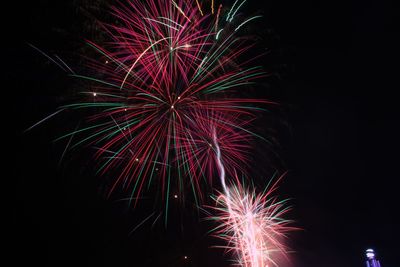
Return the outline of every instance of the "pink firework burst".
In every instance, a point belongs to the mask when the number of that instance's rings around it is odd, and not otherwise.
[[[283,218],[290,209],[286,204],[286,200],[279,201],[277,197],[273,196],[278,180],[276,183],[262,193],[258,193],[253,189],[241,185],[240,181],[236,181],[235,186],[231,186],[224,192],[213,198],[216,200],[216,206],[211,208],[215,210],[216,216],[209,217],[220,225],[213,230],[215,235],[226,242],[226,246],[221,247],[234,255],[238,266],[253,267],[264,267],[277,266],[276,260],[279,255],[286,256],[288,249],[285,243],[287,232],[297,229],[289,225],[293,222]]]
[[[111,8],[118,24],[102,24],[110,39],[102,45],[87,42],[101,54],[99,58],[88,60],[88,66],[95,76],[73,75],[92,82],[91,90],[86,93],[88,97],[83,101],[62,107],[76,109],[89,108],[94,111],[82,128],[61,137],[77,136],[82,137],[73,146],[85,144],[97,147],[96,159],[101,162],[100,173],[117,170],[118,174],[109,193],[119,186],[131,190],[133,197],[137,198],[146,187],[157,177],[163,196],[169,196],[172,185],[190,183],[194,192],[201,197],[200,178],[207,176],[211,180],[215,154],[208,145],[212,139],[211,128],[218,132],[223,157],[232,168],[227,168],[228,173],[236,168],[244,171],[247,161],[247,155],[244,148],[249,148],[249,142],[254,135],[246,129],[254,118],[259,104],[271,103],[263,100],[237,97],[237,90],[245,88],[266,74],[257,66],[250,66],[253,58],[242,61],[242,57],[253,45],[248,43],[246,38],[238,36],[241,27],[259,16],[243,20],[236,15],[242,5],[237,3],[222,16],[222,8],[214,9],[214,0],[211,15],[205,15],[198,2],[155,0],[144,1],[129,0],[124,4]]]

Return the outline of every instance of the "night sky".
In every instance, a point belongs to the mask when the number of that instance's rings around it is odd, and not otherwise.
[[[399,132],[398,63],[395,59],[398,47],[394,18],[399,14],[392,1],[381,0],[347,1],[297,1],[281,0],[251,1],[244,10],[250,14],[263,13],[264,21],[255,23],[256,31],[264,37],[260,45],[270,49],[262,64],[273,74],[262,82],[261,96],[279,102],[281,107],[270,110],[274,119],[262,118],[258,125],[276,139],[276,145],[265,150],[271,168],[289,171],[278,192],[282,197],[290,198],[293,209],[289,216],[301,230],[291,235],[287,244],[294,250],[290,262],[281,267],[364,267],[364,250],[371,247],[376,249],[383,267],[398,267],[399,227]],[[12,120],[7,128],[13,135],[10,170],[11,179],[14,185],[10,202],[13,207],[12,247],[16,254],[13,266],[139,266],[229,266],[229,256],[210,246],[219,241],[207,236],[210,226],[188,204],[183,208],[178,201],[171,204],[170,222],[166,230],[161,223],[152,227],[150,222],[132,232],[135,227],[152,212],[153,205],[145,199],[138,209],[130,209],[125,201],[105,198],[101,188],[104,177],[96,176],[90,149],[83,149],[80,153],[66,154],[63,161],[59,163],[64,146],[51,141],[66,130],[71,118],[68,114],[53,119],[24,134],[26,129],[51,113],[75,90],[74,83],[66,74],[28,45],[30,43],[53,55],[57,54],[73,67],[78,65],[83,40],[90,36],[83,24],[88,20],[78,8],[83,1],[41,1],[18,2],[3,11],[12,14],[5,25],[7,36],[6,50],[2,54],[6,78],[3,89],[12,95],[3,100],[9,107],[4,115]],[[255,159],[254,167],[264,167],[266,161],[262,157]]]

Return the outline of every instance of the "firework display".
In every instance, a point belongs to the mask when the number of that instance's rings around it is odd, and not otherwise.
[[[285,205],[286,200],[278,201],[277,197],[273,195],[282,176],[271,186],[267,186],[265,190],[261,194],[256,192],[256,190],[243,186],[243,183],[235,176],[234,182],[228,185],[226,181],[225,172],[225,168],[221,158],[221,153],[215,133],[214,134],[214,144],[216,148],[217,159],[221,183],[224,190],[212,199],[216,201],[216,206],[212,207],[216,212],[216,216],[211,216],[211,219],[217,222],[218,226],[214,230],[214,234],[225,241],[227,245],[222,247],[235,255],[237,266],[256,267],[278,266],[273,257],[277,254],[286,255],[287,249],[284,243],[287,232],[296,229],[290,226],[291,221],[283,219],[286,212],[291,208]]]
[[[241,97],[241,92],[266,75],[260,66],[253,65],[256,57],[251,57],[246,53],[255,45],[240,33],[245,26],[262,16],[245,17],[240,13],[247,0],[235,0],[229,8],[213,1],[153,0],[146,1],[128,0],[110,9],[117,23],[113,24],[102,23],[102,29],[109,39],[101,44],[87,42],[98,54],[98,58],[87,58],[87,69],[92,75],[70,74],[91,84],[81,101],[63,106],[53,115],[65,110],[88,110],[89,115],[74,131],[60,136],[57,140],[67,139],[69,149],[84,145],[96,148],[95,158],[99,163],[99,174],[112,173],[114,177],[109,194],[119,187],[130,191],[131,199],[138,201],[144,189],[155,183],[159,186],[168,214],[168,199],[174,185],[181,194],[190,186],[197,205],[204,203],[203,184],[222,186],[222,190],[214,198],[216,204],[210,208],[216,213],[212,217],[219,225],[213,233],[227,242],[224,249],[233,252],[237,265],[249,267],[265,267],[276,265],[274,258],[277,253],[286,255],[287,249],[283,242],[287,232],[293,229],[283,217],[289,209],[285,202],[272,195],[277,188],[276,183],[259,194],[255,187],[248,187],[236,177],[238,173],[247,174],[253,139],[260,137],[251,131],[251,125],[265,105],[275,103],[257,98]]]
[[[261,109],[260,104],[271,103],[264,100],[238,97],[237,91],[244,89],[265,74],[260,67],[250,65],[254,58],[242,60],[242,56],[254,45],[236,33],[245,25],[259,16],[244,20],[239,14],[241,6],[247,1],[237,2],[223,14],[221,4],[217,10],[212,2],[212,14],[206,14],[206,7],[201,8],[199,2],[154,0],[144,2],[132,0],[112,8],[113,14],[118,21],[118,25],[102,24],[110,39],[101,46],[92,42],[87,43],[99,52],[99,58],[88,59],[88,67],[94,74],[90,76],[73,74],[73,76],[93,82],[84,101],[64,106],[63,109],[91,109],[93,113],[80,129],[64,135],[60,139],[72,137],[77,141],[71,144],[71,148],[84,144],[97,147],[96,159],[102,163],[98,171],[103,174],[111,170],[120,173],[114,182],[110,193],[118,186],[131,190],[132,197],[137,197],[157,176],[163,196],[169,195],[171,183],[181,185],[179,191],[187,184],[191,185],[196,198],[202,198],[200,180],[206,180],[211,184],[215,165],[212,150],[211,126],[218,132],[220,146],[228,167],[227,172],[232,176],[235,169],[245,173],[248,162],[247,152],[254,134],[247,127],[255,117],[255,113]],[[173,178],[171,174],[175,169],[178,173]]]
[[[290,208],[285,206],[285,201],[278,201],[277,198],[271,195],[275,188],[270,189],[269,191],[261,194],[255,192],[255,189],[245,188],[239,182],[235,186],[230,186],[225,192],[220,194],[214,198],[216,202],[215,211],[215,215],[210,217],[214,221],[219,225],[214,230],[214,235],[226,242],[226,246],[221,246],[228,252],[233,254],[235,262],[238,266],[255,267],[278,266],[274,256],[286,256],[288,248],[285,244],[286,233],[295,229],[290,226],[291,221],[283,219],[285,214]]]

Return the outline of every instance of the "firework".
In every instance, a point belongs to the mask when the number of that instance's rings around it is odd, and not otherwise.
[[[284,243],[287,232],[295,229],[290,226],[291,221],[283,219],[285,213],[289,211],[289,207],[286,207],[286,201],[278,201],[276,197],[271,196],[272,189],[265,193],[257,194],[254,189],[246,188],[239,183],[235,186],[230,186],[226,193],[222,193],[217,197],[215,197],[216,205],[214,208],[217,216],[210,217],[217,222],[219,226],[214,230],[214,234],[226,242],[226,246],[221,246],[235,255],[237,265],[249,267],[265,267],[277,265],[275,260],[278,255],[286,255],[287,251],[287,247]]]
[[[213,230],[214,234],[225,241],[226,245],[222,247],[236,256],[236,262],[238,266],[249,267],[260,267],[277,266],[275,259],[278,253],[286,256],[287,248],[284,243],[287,232],[296,229],[290,226],[291,222],[282,218],[291,208],[285,204],[287,200],[279,201],[277,197],[273,195],[282,176],[271,186],[267,186],[263,193],[256,193],[255,189],[243,186],[237,175],[230,184],[227,184],[225,174],[225,168],[221,157],[221,153],[216,136],[214,131],[214,144],[216,148],[217,160],[223,192],[212,198],[216,201],[216,206],[211,207],[217,214],[210,218],[217,222],[218,226]]]
[[[220,137],[220,145],[226,161],[233,167],[226,170],[231,174],[234,168],[244,171],[247,161],[247,153],[253,134],[246,128],[254,118],[260,104],[270,103],[263,100],[237,97],[237,90],[253,84],[254,80],[266,75],[259,66],[250,66],[252,59],[241,60],[242,56],[253,46],[244,38],[237,35],[238,30],[247,23],[259,17],[239,19],[238,12],[244,2],[236,2],[224,15],[221,4],[217,10],[214,1],[210,7],[210,14],[206,14],[207,8],[198,2],[157,0],[143,1],[130,0],[111,9],[118,23],[114,25],[101,24],[110,39],[102,45],[88,42],[99,54],[98,58],[88,60],[88,67],[94,74],[90,76],[72,75],[91,82],[92,88],[84,93],[88,96],[83,101],[61,107],[65,109],[93,109],[93,115],[89,116],[80,129],[62,136],[58,139],[74,137],[75,142],[71,142],[70,149],[84,144],[98,148],[95,157],[100,163],[99,173],[103,174],[112,170],[119,172],[113,183],[110,193],[118,186],[131,190],[132,198],[138,199],[143,189],[149,186],[156,176],[163,195],[168,197],[172,185],[178,185],[181,190],[186,182],[191,185],[196,199],[201,196],[201,179],[206,177],[210,183],[215,163],[215,154],[209,145],[212,140],[210,124]]]
[[[252,139],[260,136],[248,130],[261,106],[274,103],[264,100],[239,97],[238,91],[246,88],[265,75],[261,67],[252,65],[255,58],[245,54],[255,45],[238,33],[244,26],[262,16],[244,17],[239,14],[246,1],[235,0],[231,8],[226,8],[212,0],[207,7],[203,1],[165,0],[128,0],[111,9],[117,23],[101,25],[109,40],[100,45],[90,41],[86,42],[98,52],[98,57],[86,59],[89,75],[76,74],[66,64],[51,60],[73,76],[90,82],[91,87],[83,93],[84,99],[76,103],[66,105],[34,126],[64,110],[91,109],[91,114],[75,130],[60,137],[56,140],[67,139],[67,148],[72,149],[84,145],[96,148],[95,158],[100,162],[99,174],[117,173],[110,190],[110,195],[118,186],[131,190],[131,199],[139,200],[142,191],[156,179],[166,203],[165,208],[165,219],[168,213],[168,202],[173,185],[182,193],[187,184],[191,185],[196,203],[202,196],[201,179],[211,185],[218,169],[223,192],[214,197],[217,205],[213,208],[218,215],[212,217],[220,224],[213,232],[226,241],[226,249],[236,255],[238,265],[248,267],[267,267],[275,264],[275,253],[285,254],[287,249],[283,242],[286,233],[294,228],[289,226],[290,222],[282,218],[289,209],[285,203],[272,195],[276,188],[276,183],[261,193],[257,193],[254,188],[246,187],[237,177],[237,172],[245,173],[248,165]],[[136,227],[134,231],[153,216],[154,212]]]

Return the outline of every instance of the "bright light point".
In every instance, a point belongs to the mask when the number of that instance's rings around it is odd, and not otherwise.
[[[108,64],[110,62],[107,60],[106,59],[105,64]]]
[[[139,158],[136,158],[135,161],[138,162],[139,160]]]
[[[93,96],[97,96],[97,92],[96,94],[94,91]]]
[[[188,257],[186,256],[184,256],[184,259],[188,259]]]
[[[180,100],[181,98],[179,95],[177,99]]]
[[[372,259],[375,258],[375,254],[373,249],[367,249],[366,251],[366,255],[368,259]]]
[[[366,254],[367,258],[374,258],[375,255],[372,253],[368,253]]]
[[[157,168],[154,170],[158,171],[160,169]]]
[[[125,111],[127,111],[126,107],[124,110]]]
[[[174,109],[174,105],[171,105],[171,109]]]
[[[175,193],[174,198],[177,199],[178,197],[177,193],[176,195]]]
[[[170,47],[170,51],[173,51],[174,48],[172,47]]]

